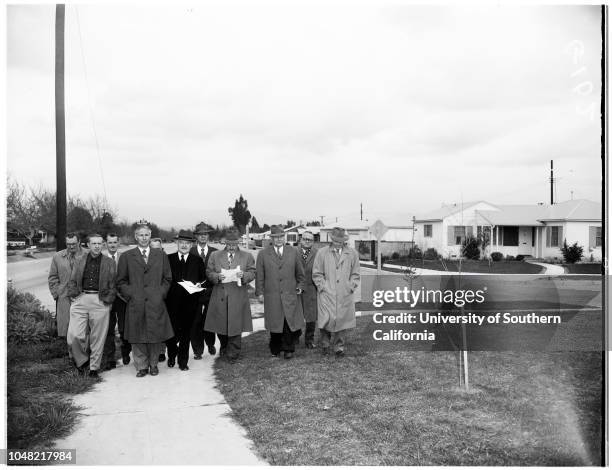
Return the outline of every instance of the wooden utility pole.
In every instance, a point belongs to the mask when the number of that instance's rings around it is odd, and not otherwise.
[[[65,14],[65,5],[57,3],[56,8],[55,49],[55,99],[56,121],[56,246],[58,251],[66,248],[65,239],[67,227],[66,178],[65,149],[65,113],[64,90],[64,36]]]

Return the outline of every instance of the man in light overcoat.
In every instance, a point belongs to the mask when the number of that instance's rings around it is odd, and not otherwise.
[[[151,234],[151,228],[143,221],[136,227],[135,236],[138,246],[123,253],[119,260],[117,279],[117,289],[127,303],[124,336],[130,342],[135,366],[138,371],[136,377],[143,377],[149,373],[154,376],[160,373],[157,366],[162,343],[174,336],[174,334],[164,301],[172,281],[172,275],[168,259],[165,253],[158,249],[151,249],[149,245]]]
[[[318,326],[320,330],[321,345],[323,354],[329,354],[330,343],[337,357],[344,357],[344,346],[347,330],[356,327],[355,308],[353,295],[359,285],[360,279],[360,269],[358,253],[352,248],[345,246],[348,236],[343,228],[335,227],[331,233],[331,245],[320,249],[314,259],[312,278],[318,290]]]
[[[52,260],[48,276],[48,281],[49,289],[53,298],[56,302],[56,310],[55,315],[57,326],[57,332],[59,337],[66,337],[67,335],[70,316],[70,307],[71,303],[67,290],[73,266],[78,259],[87,254],[87,252],[81,248],[77,235],[71,232],[66,235],[65,239],[67,248],[54,254]]]
[[[241,338],[242,332],[252,332],[253,328],[247,284],[255,279],[255,260],[251,254],[238,248],[240,237],[238,230],[232,229],[227,232],[225,239],[225,249],[215,251],[210,257],[206,270],[208,280],[214,285],[205,322],[204,329],[218,334],[221,342],[220,356],[225,356],[232,362],[238,358],[241,350]],[[222,271],[238,268],[237,281],[227,282],[226,276]]]
[[[303,293],[304,279],[304,270],[296,248],[284,244],[285,236],[283,228],[275,224],[271,229],[272,244],[258,253],[256,268],[256,294],[264,304],[265,328],[270,331],[270,340],[269,345],[272,356],[278,356],[282,351],[286,359],[291,359],[295,351],[295,347],[304,324],[304,319],[301,302],[298,296]]]
[[[306,348],[311,349],[315,348],[315,333],[318,309],[317,302],[317,289],[312,279],[312,271],[315,257],[318,250],[313,247],[314,239],[314,234],[309,231],[305,231],[302,235],[300,243],[299,254],[299,258],[304,270],[305,278],[304,291],[299,297],[302,307],[306,324],[305,333],[305,344]]]

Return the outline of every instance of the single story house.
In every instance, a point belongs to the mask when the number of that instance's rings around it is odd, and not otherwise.
[[[484,201],[466,202],[462,204],[451,204],[416,218],[415,242],[423,251],[434,247],[442,257],[459,257],[461,253],[461,246],[466,237],[485,235],[490,241],[485,255],[495,252],[513,256],[522,255],[537,258],[562,258],[561,248],[565,239],[569,245],[577,243],[584,248],[583,255],[585,259],[602,260],[602,207],[601,203],[580,199],[553,204],[517,205],[497,205]]]

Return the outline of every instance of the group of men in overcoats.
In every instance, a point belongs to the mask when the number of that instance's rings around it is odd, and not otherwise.
[[[318,323],[323,354],[334,351],[337,356],[343,356],[346,331],[355,326],[353,294],[359,283],[359,262],[357,252],[344,244],[348,238],[344,229],[334,229],[331,234],[332,245],[318,250],[313,247],[314,235],[306,230],[298,248],[285,244],[283,227],[273,226],[271,230],[271,245],[259,252],[256,263],[252,254],[239,248],[240,234],[233,228],[226,233],[224,250],[216,250],[208,244],[208,230],[205,223],[198,224],[194,233],[181,230],[176,238],[178,252],[166,255],[162,249],[150,247],[151,230],[147,223],[140,223],[135,230],[136,247],[119,254],[117,234],[107,234],[107,253],[101,254],[103,238],[96,234],[89,237],[89,252],[82,250],[74,234],[67,235],[67,249],[54,255],[49,276],[49,287],[57,303],[58,335],[67,337],[70,356],[80,371],[89,367],[90,375],[96,375],[101,366],[108,370],[115,367],[115,324],[119,327],[123,363],[129,364],[131,351],[138,377],[159,374],[158,362],[164,359],[161,348],[167,347],[169,368],[178,363],[180,370],[188,370],[189,348],[190,343],[196,359],[201,359],[205,345],[211,355],[216,354],[215,332],[220,340],[220,355],[233,362],[241,355],[241,333],[253,331],[247,284],[255,280],[255,293],[264,304],[265,327],[270,333],[269,349],[272,355],[292,358],[304,327],[306,348],[315,349],[315,330]],[[186,288],[185,280],[196,289]]]

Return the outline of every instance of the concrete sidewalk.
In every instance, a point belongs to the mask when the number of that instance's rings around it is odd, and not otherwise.
[[[81,417],[74,431],[70,436],[55,443],[57,448],[76,449],[76,465],[268,465],[254,453],[253,445],[242,428],[227,415],[232,411],[216,387],[212,366],[215,359],[206,352],[203,359],[196,361],[191,353],[189,363],[190,371],[180,371],[178,367],[168,368],[165,362],[159,365],[160,374],[155,377],[136,378],[136,371],[132,362],[127,366],[118,365],[117,369],[102,373],[103,381],[95,386],[91,392],[76,396],[74,403],[83,408]],[[263,328],[263,319],[256,319],[253,324],[256,330]]]

